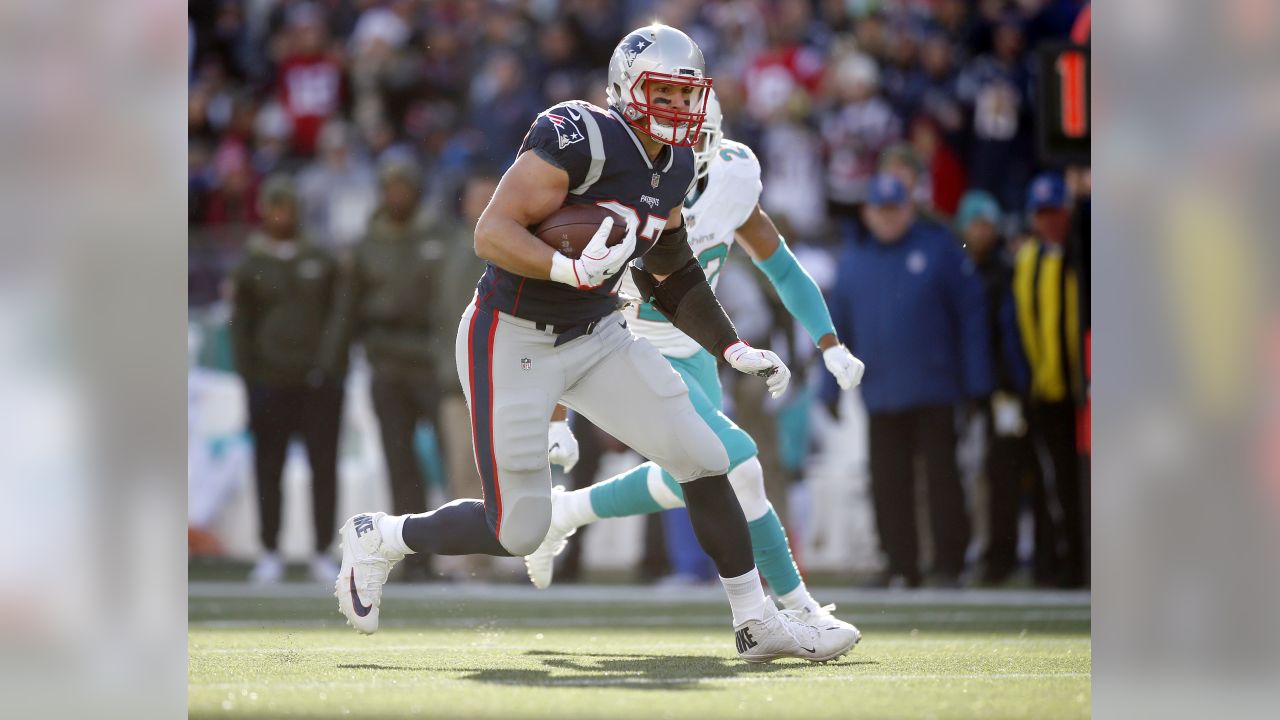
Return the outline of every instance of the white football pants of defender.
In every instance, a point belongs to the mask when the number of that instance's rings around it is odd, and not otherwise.
[[[550,417],[557,401],[588,418],[595,425],[665,469],[680,482],[726,473],[730,462],[721,441],[694,408],[682,379],[649,341],[634,337],[619,312],[598,320],[593,332],[557,347],[551,328],[539,329],[536,323],[494,310],[479,311],[474,300],[462,317],[456,343],[457,370],[469,404],[477,465],[483,484],[486,518],[501,545],[515,557],[532,553],[544,539],[551,521],[551,480],[545,445]]]

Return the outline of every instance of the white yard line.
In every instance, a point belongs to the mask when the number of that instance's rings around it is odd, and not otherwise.
[[[589,602],[593,603],[638,602],[653,604],[724,603],[724,590],[718,586],[683,588],[676,590],[634,585],[560,585],[541,591],[523,584],[462,583],[456,584],[439,583],[412,585],[391,583],[385,587],[384,597],[428,601],[452,601]],[[1088,591],[988,590],[878,590],[811,587],[818,600],[840,604],[889,604],[911,606],[1002,606],[1023,607],[1036,606],[1089,605],[1092,597]],[[196,581],[188,584],[188,594],[191,599],[218,598],[243,599],[273,598],[298,599],[332,597],[332,585],[316,583],[287,583],[272,587],[254,587],[242,582],[218,582]]]
[[[478,650],[492,650],[510,654],[543,649],[539,644],[511,643],[504,641],[501,645],[487,647],[476,644],[403,644],[364,646],[358,644],[321,646],[303,645],[296,646],[210,647],[189,647],[189,655],[249,655],[305,652],[310,653],[340,652],[377,655],[385,653],[434,651],[459,652]],[[1063,637],[1043,637],[1031,635],[1023,638],[1010,638],[998,640],[985,640],[979,643],[969,640],[953,640],[933,638],[914,638],[864,639],[858,648],[892,646],[955,646],[1004,644],[1009,645],[1044,644],[1089,644],[1089,638]],[[658,642],[644,646],[647,652],[682,650],[723,650],[732,644],[727,640],[697,643],[670,643]],[[583,653],[586,658],[608,657],[609,653]]]
[[[709,615],[683,615],[626,617],[492,618],[484,615],[469,617],[383,618],[381,627],[433,627],[500,630],[504,628],[561,627],[599,627],[605,629],[641,626],[650,627],[672,626],[677,627],[725,625],[728,621],[724,614]],[[1091,616],[1088,610],[1065,609],[1061,610],[1008,609],[997,612],[973,612],[969,611],[941,612],[935,611],[874,613],[863,616],[846,616],[855,625],[870,627],[889,625],[951,623],[1004,623],[1058,621],[1089,621]],[[207,628],[240,629],[266,627],[310,627],[339,626],[343,624],[342,618],[335,612],[332,617],[273,619],[195,620],[188,622],[191,628]]]
[[[189,683],[189,689],[230,690],[308,690],[406,687],[424,685],[482,683],[534,687],[653,685],[680,685],[730,683],[837,682],[875,682],[972,681],[1040,680],[1053,678],[1070,679],[1088,679],[1092,673],[1080,672],[1054,672],[1050,673],[935,674],[865,674],[851,673],[845,676],[751,675],[720,677],[654,678],[630,676],[614,677],[548,677],[540,681],[520,680],[445,678],[413,678],[348,682],[262,683],[258,682],[232,683]]]

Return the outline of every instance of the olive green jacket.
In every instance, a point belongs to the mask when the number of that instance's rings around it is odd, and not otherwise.
[[[442,347],[453,348],[453,327],[441,326],[436,308],[441,285],[447,272],[448,238],[441,237],[439,225],[429,213],[420,213],[407,227],[394,225],[381,211],[371,218],[366,235],[354,248],[343,292],[344,313],[350,335],[363,344],[368,359],[375,373],[396,378],[437,381]]]
[[[230,328],[237,372],[250,382],[272,385],[301,385],[321,378],[330,381],[342,378],[346,372],[347,346],[337,325],[336,308],[340,269],[334,259],[324,251],[301,240],[287,245],[256,232],[249,239],[246,256],[232,274],[233,306]]]

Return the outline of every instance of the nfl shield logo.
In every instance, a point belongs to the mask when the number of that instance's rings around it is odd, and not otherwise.
[[[659,184],[660,180],[660,175],[657,173],[653,173],[651,180],[651,188],[657,188]]]
[[[531,358],[525,357],[520,359],[521,366],[521,370],[526,371],[531,370],[532,363]]]

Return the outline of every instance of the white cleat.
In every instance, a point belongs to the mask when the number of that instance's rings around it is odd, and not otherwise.
[[[394,552],[384,545],[377,521],[386,513],[360,513],[347,520],[340,532],[342,562],[335,585],[335,592],[340,610],[351,626],[361,633],[372,634],[379,628],[379,609],[383,587],[393,566],[404,557],[402,553]]]
[[[819,628],[806,624],[798,619],[796,611],[778,611],[771,601],[766,603],[764,620],[750,620],[735,628],[735,636],[739,657],[750,663],[765,663],[781,657],[791,657],[823,663],[836,659],[847,653],[858,641],[860,636],[857,631],[842,627]]]
[[[802,622],[816,628],[832,630],[839,628],[850,630],[856,635],[855,644],[860,640],[861,634],[857,627],[834,616],[835,604],[830,604],[823,606],[813,604],[799,608],[794,611],[795,616]]]
[[[563,486],[555,486],[552,491],[552,518],[550,527],[540,546],[531,554],[524,557],[528,575],[535,587],[544,590],[552,584],[555,558],[566,548],[568,538],[576,532],[576,528],[565,529],[556,522],[564,517],[562,506],[566,490]]]

